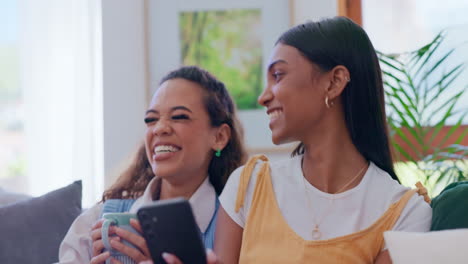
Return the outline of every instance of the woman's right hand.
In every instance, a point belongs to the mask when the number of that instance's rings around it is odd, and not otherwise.
[[[110,251],[102,252],[104,248],[104,245],[102,241],[101,233],[102,225],[104,221],[104,219],[100,219],[100,220],[96,222],[93,226],[91,231],[92,245],[92,252],[93,250],[92,257],[90,263],[91,264],[100,264],[105,263],[105,262],[110,256]],[[110,239],[113,240],[119,241],[121,239],[118,237],[114,237]],[[114,234],[114,231],[111,227],[109,230],[109,234]]]

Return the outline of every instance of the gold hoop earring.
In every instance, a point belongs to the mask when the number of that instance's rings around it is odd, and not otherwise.
[[[334,104],[331,100],[329,103],[328,95],[327,97],[326,95],[325,102],[327,108],[331,108]]]

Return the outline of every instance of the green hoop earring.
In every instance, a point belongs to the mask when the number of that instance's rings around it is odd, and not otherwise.
[[[215,151],[215,156],[218,157],[222,156],[221,155],[221,149],[217,149],[216,153]]]

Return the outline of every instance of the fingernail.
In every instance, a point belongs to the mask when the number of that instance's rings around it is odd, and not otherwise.
[[[207,257],[210,262],[216,262],[217,260],[217,258],[215,254],[212,249],[208,248],[206,251],[207,253]]]
[[[162,256],[166,262],[172,262],[172,256],[168,253],[164,252],[163,254],[162,252]]]

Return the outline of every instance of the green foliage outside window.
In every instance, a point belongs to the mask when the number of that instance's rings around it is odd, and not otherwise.
[[[445,50],[442,45],[446,35],[442,31],[428,44],[419,49],[412,52],[397,54],[388,54],[378,53],[383,73],[387,107],[389,114],[388,120],[394,149],[399,157],[407,160],[407,165],[397,164],[396,169],[406,173],[414,172],[417,178],[423,182],[434,195],[449,183],[468,179],[468,147],[460,144],[468,134],[468,129],[463,126],[467,114],[466,103],[460,101],[468,86],[457,87],[453,84],[464,71],[465,64],[462,63],[452,66],[449,60],[454,54],[455,49]],[[450,125],[450,129],[446,132],[442,132],[444,127]],[[400,144],[402,140],[409,149]],[[406,177],[403,173],[398,177]]]

